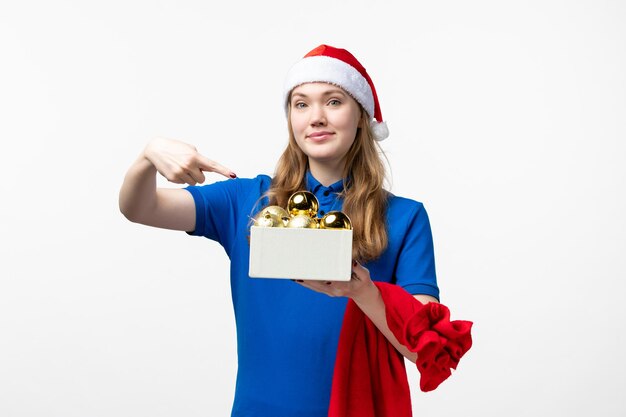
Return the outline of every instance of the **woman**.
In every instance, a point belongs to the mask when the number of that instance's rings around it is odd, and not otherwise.
[[[337,345],[347,300],[352,299],[397,350],[415,363],[416,355],[400,344],[386,325],[384,303],[373,280],[400,285],[423,303],[437,302],[439,296],[435,275],[432,239],[427,215],[421,203],[392,195],[383,189],[384,168],[376,141],[387,136],[374,85],[362,65],[346,50],[321,45],[310,52],[289,71],[284,89],[285,105],[289,129],[289,143],[278,163],[274,178],[263,175],[250,179],[238,179],[232,171],[198,153],[194,147],[179,141],[160,138],[152,140],[128,171],[120,192],[120,209],[129,220],[147,225],[183,231],[219,241],[231,259],[231,284],[237,325],[238,372],[232,416],[319,417],[327,415]],[[353,279],[348,282],[325,282],[297,280],[248,279],[249,247],[249,218],[260,206],[272,204],[285,207],[290,194],[304,189],[315,194],[320,203],[319,214],[340,209],[351,218],[353,226]],[[156,171],[174,183],[191,185],[184,189],[162,189],[156,187]],[[232,179],[204,186],[195,186],[205,181],[204,171],[218,173]]]

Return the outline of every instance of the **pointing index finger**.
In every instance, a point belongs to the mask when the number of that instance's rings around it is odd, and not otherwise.
[[[216,162],[207,158],[199,153],[198,155],[198,165],[201,170],[211,172],[215,172],[229,178],[236,178],[236,174],[231,170]]]

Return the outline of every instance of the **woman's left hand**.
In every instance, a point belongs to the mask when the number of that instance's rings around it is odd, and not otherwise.
[[[364,267],[356,261],[352,262],[352,273],[350,281],[328,281],[306,280],[293,280],[303,286],[312,290],[334,297],[338,297],[343,296],[351,298],[358,302],[358,301],[378,292],[378,290],[370,277],[369,270]]]

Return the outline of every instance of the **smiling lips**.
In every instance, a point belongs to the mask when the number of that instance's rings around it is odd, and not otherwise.
[[[333,134],[332,132],[324,131],[316,131],[318,132],[314,132],[308,135],[308,138],[315,140],[321,140],[325,139],[329,137]]]

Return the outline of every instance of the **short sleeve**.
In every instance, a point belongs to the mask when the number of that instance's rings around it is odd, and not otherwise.
[[[195,236],[204,236],[219,243],[228,251],[237,226],[237,217],[239,179],[221,181],[209,185],[195,186],[190,186],[185,189],[192,194],[195,203],[196,217],[195,231],[188,233]]]
[[[436,277],[433,239],[429,219],[426,210],[420,202],[412,206],[412,211],[406,226],[406,232],[400,250],[396,267],[396,283],[412,294],[424,294],[432,296],[439,300],[439,291]]]

